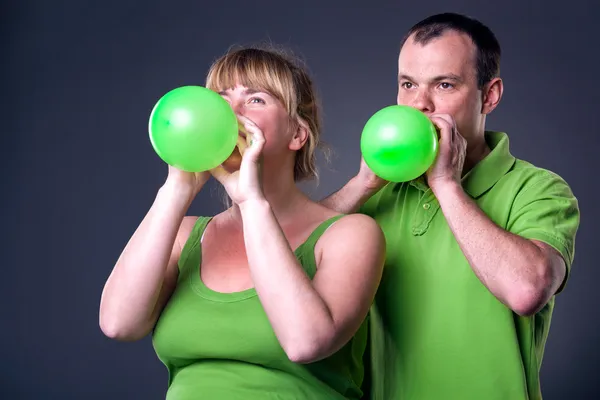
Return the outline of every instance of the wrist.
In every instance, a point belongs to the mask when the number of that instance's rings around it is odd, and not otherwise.
[[[247,215],[252,215],[271,211],[271,207],[269,202],[263,197],[258,197],[256,198],[248,199],[238,204],[239,209],[242,216]]]
[[[374,181],[365,178],[359,174],[350,179],[348,185],[351,191],[358,194],[358,197],[362,200],[367,200],[380,190],[388,182],[381,180],[376,181],[378,182],[372,182]]]
[[[453,179],[441,179],[429,182],[429,186],[434,194],[438,199],[441,197],[446,197],[446,196],[463,192],[462,183]]]
[[[191,203],[195,197],[196,193],[195,189],[190,185],[171,180],[167,180],[159,189],[158,194],[160,197],[164,197],[187,204]]]

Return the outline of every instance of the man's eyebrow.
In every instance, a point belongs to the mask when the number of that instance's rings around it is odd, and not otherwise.
[[[458,82],[462,82],[463,80],[461,77],[455,74],[449,73],[450,74],[445,74],[436,76],[431,79],[431,82],[448,81],[446,80]],[[398,82],[405,80],[409,81],[414,82],[414,80],[411,76],[402,73],[398,75]]]
[[[455,74],[449,73],[451,74],[447,74],[439,75],[433,78],[432,81],[436,82],[449,80],[452,81],[458,82],[462,82],[462,78],[459,76]]]
[[[399,74],[398,77],[398,82],[400,82],[402,80],[414,81],[414,79],[408,75],[404,74]]]

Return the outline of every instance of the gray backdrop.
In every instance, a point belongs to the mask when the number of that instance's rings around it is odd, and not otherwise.
[[[2,2],[0,13],[2,124],[2,278],[0,282],[2,338],[0,397],[14,399],[163,399],[167,381],[166,370],[155,356],[149,340],[124,344],[105,339],[98,326],[98,306],[102,287],[123,246],[145,214],[166,176],[166,167],[151,149],[146,128],[150,110],[160,96],[178,86],[203,83],[209,63],[233,44],[246,44],[267,39],[299,51],[309,64],[322,94],[326,139],[337,152],[330,167],[323,169],[320,187],[307,187],[316,198],[334,191],[358,170],[360,129],[376,110],[396,101],[396,61],[400,38],[408,27],[429,14],[447,11],[465,12],[486,22],[496,33],[503,47],[502,73],[506,88],[502,103],[489,120],[489,127],[510,133],[513,154],[559,173],[569,182],[580,201],[582,216],[572,276],[565,292],[558,298],[542,371],[544,399],[589,399],[598,395],[597,363],[599,354],[596,286],[600,277],[592,231],[599,215],[592,158],[598,158],[598,46],[597,21],[600,14],[597,2],[579,0],[557,3],[545,1],[480,1],[476,0],[370,1],[359,7],[344,2],[304,1],[300,2],[192,1],[75,1],[10,0]],[[221,208],[213,183],[194,202],[190,214],[212,214]]]

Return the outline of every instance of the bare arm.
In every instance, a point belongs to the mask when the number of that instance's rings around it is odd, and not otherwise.
[[[341,189],[320,201],[321,204],[340,213],[348,214],[357,212],[363,204],[383,187],[387,182],[376,176],[369,168],[363,160],[361,160],[361,166],[358,174],[347,182]]]
[[[467,141],[459,134],[452,116],[443,114],[430,117],[440,130],[440,150],[436,161],[427,173],[429,185],[436,197],[453,234],[476,275],[492,294],[516,313],[525,316],[534,314],[541,309],[558,290],[566,276],[566,264],[561,254],[549,245],[540,240],[531,240],[519,234],[521,230],[502,229],[491,220],[463,190],[460,179],[466,155]],[[512,206],[527,211],[520,219],[528,226],[535,225],[529,234],[548,240],[550,235],[544,234],[546,229],[553,229],[550,222],[563,224],[560,233],[556,232],[551,236],[559,236],[570,242],[576,229],[572,216],[575,215],[573,204],[562,183],[547,180],[555,184],[548,188],[542,185],[542,189],[528,205]],[[557,217],[537,214],[548,206]],[[565,253],[567,247],[562,246]]]
[[[373,193],[371,193],[365,190],[356,177],[354,177],[344,186],[341,189],[320,201],[321,204],[340,213],[349,214],[357,212],[362,205],[370,198]]]
[[[555,293],[565,278],[566,268],[562,257],[555,249],[540,241],[526,239],[501,228],[488,218],[472,199],[465,193],[460,185],[452,183],[438,186],[435,192],[445,217],[457,241],[475,273],[484,285],[501,301],[519,315],[532,315],[539,311]]]
[[[100,305],[100,326],[105,335],[114,339],[131,341],[140,339],[145,336],[152,330],[163,307],[174,289],[177,277],[177,264],[181,250],[181,244],[189,234],[189,230],[181,229],[184,216],[194,196],[192,191],[185,187],[167,183],[159,191],[151,208],[125,247],[107,281],[102,294]]]
[[[384,259],[385,245],[383,234],[376,222],[364,215],[352,215],[342,218],[324,234],[319,243],[322,250],[317,272],[312,282],[308,277],[297,260],[266,201],[252,201],[241,205],[246,249],[252,277],[259,297],[279,341],[289,358],[295,362],[309,363],[324,358],[338,350],[352,337],[364,319],[372,302],[381,277]]]

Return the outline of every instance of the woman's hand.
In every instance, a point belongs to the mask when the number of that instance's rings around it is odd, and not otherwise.
[[[252,121],[247,118],[242,116],[238,116],[242,133],[246,135],[246,142],[250,145],[245,148],[239,148],[242,155],[241,165],[238,171],[230,172],[222,165],[215,168],[209,172],[225,187],[228,194],[234,203],[239,205],[249,200],[261,200],[265,198],[262,189],[262,176],[261,172],[262,164],[262,152],[265,142],[264,136],[262,132]]]
[[[184,192],[188,192],[191,197],[195,197],[210,177],[210,172],[206,171],[196,173],[183,171],[175,167],[168,165],[168,174],[165,186],[174,187]]]

